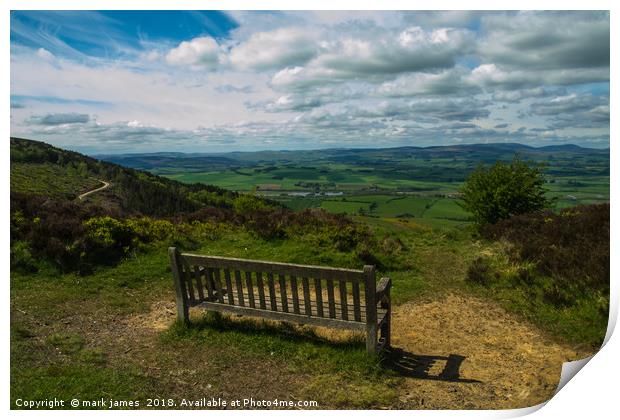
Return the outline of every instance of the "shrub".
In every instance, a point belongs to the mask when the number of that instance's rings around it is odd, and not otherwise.
[[[544,180],[540,167],[531,166],[520,160],[516,155],[512,162],[508,164],[497,162],[489,168],[481,166],[468,177],[460,190],[462,201],[461,206],[467,211],[472,213],[474,222],[479,226],[496,223],[516,215],[539,211],[549,207],[550,201],[545,197]]]
[[[466,276],[466,281],[477,284],[481,285],[486,286],[490,285],[493,277],[491,268],[488,259],[481,257],[477,257],[471,264],[468,268]]]
[[[17,241],[11,244],[10,253],[10,264],[11,270],[16,270],[26,272],[35,272],[38,270],[36,262],[31,253],[28,243],[24,241]]]
[[[124,257],[134,248],[140,243],[137,233],[132,227],[130,223],[107,216],[88,219],[84,223],[85,232],[84,237],[79,240],[80,250],[81,271],[89,271],[90,267],[94,265],[110,265],[114,264]]]
[[[269,209],[265,202],[249,194],[242,194],[233,200],[233,207],[236,213],[241,214],[245,214],[257,212],[261,212],[265,211]]]
[[[571,207],[556,214],[549,211],[544,213],[520,215],[485,228],[481,233],[491,239],[506,239],[514,245],[512,258],[514,261],[533,262],[539,275],[551,277],[561,289],[566,290],[599,291],[605,295],[609,295],[610,269],[610,204]]]
[[[164,240],[174,235],[175,231],[175,226],[171,221],[159,219],[154,219],[147,217],[140,217],[142,218],[130,219],[126,221],[127,226],[132,230],[141,242],[151,242],[157,240]]]

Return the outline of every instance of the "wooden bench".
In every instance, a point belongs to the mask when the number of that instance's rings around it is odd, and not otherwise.
[[[358,270],[282,263],[181,253],[178,249],[171,247],[169,253],[175,286],[178,320],[189,324],[189,307],[201,307],[211,311],[226,312],[275,320],[366,332],[366,348],[368,353],[373,354],[390,345],[391,302],[390,298],[391,280],[386,277],[376,284],[375,267],[367,264],[363,270]]]

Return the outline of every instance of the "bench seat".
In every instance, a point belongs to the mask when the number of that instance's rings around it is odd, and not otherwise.
[[[375,277],[375,266],[365,266],[363,270],[357,270],[318,266],[291,264],[183,253],[172,246],[169,252],[175,286],[178,318],[183,322],[189,323],[189,307],[198,307],[211,311],[224,312],[281,321],[366,332],[367,351],[374,354],[390,344],[391,300],[390,296],[391,282],[390,278],[383,278],[377,287]]]

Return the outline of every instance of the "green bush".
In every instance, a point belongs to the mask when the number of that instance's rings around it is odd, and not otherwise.
[[[237,214],[245,214],[257,211],[265,210],[267,208],[260,201],[255,199],[252,195],[246,194],[242,194],[233,200],[233,208]]]
[[[175,231],[175,225],[169,221],[160,219],[154,219],[147,217],[142,217],[135,219],[129,219],[125,221],[125,223],[129,229],[135,233],[141,242],[149,242],[157,240],[164,240],[174,235]]]
[[[108,216],[96,217],[89,219],[84,222],[85,233],[84,244],[84,249],[81,255],[82,259],[89,263],[111,264],[117,261],[128,254],[131,249],[139,244],[138,234],[128,222],[116,219]]]
[[[11,244],[10,251],[10,264],[11,270],[16,270],[24,272],[34,272],[38,271],[36,262],[31,253],[30,247],[26,241],[17,241]]]
[[[461,206],[467,211],[472,213],[474,222],[479,226],[496,223],[516,215],[536,212],[548,208],[551,203],[545,196],[544,179],[540,168],[536,166],[530,166],[516,156],[510,164],[499,162],[488,168],[481,166],[469,176],[460,190],[462,202]]]

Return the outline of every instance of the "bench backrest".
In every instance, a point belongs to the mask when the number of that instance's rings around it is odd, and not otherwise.
[[[181,253],[175,248],[171,248],[170,252],[173,274],[179,278],[177,296],[181,295],[191,307],[205,302],[313,317],[336,319],[342,321],[364,323],[376,321],[376,290],[375,267],[369,265],[360,270],[272,262]]]

